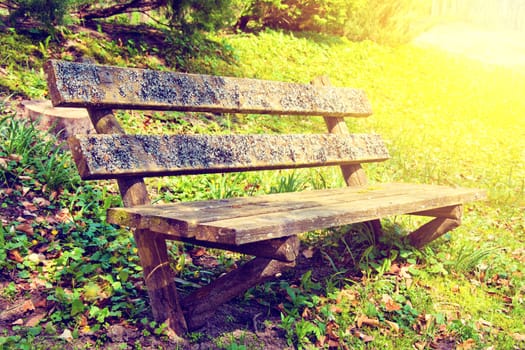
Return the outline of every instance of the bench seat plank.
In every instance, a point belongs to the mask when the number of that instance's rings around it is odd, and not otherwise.
[[[385,216],[419,212],[463,203],[484,198],[486,193],[476,189],[454,188],[444,186],[394,183],[371,186],[275,194],[263,196],[151,206],[140,206],[129,208],[113,208],[108,211],[108,222],[139,228],[144,228],[176,237],[193,238],[199,240],[237,245],[298,234],[303,232],[377,219]]]
[[[363,90],[350,88],[316,87],[312,85],[252,79],[214,76],[118,67],[50,60],[46,64],[45,69],[48,79],[48,85],[53,105],[67,107],[85,107],[125,109],[149,109],[227,113],[251,113],[297,115],[343,116],[364,117],[371,115],[371,107]]]
[[[77,135],[69,139],[69,144],[82,179],[118,178],[125,176],[138,176],[142,177],[168,175],[194,174],[257,170],[280,169],[362,163],[387,160],[389,156],[385,145],[379,135],[362,134],[344,135],[323,134],[305,135],[261,135]]]

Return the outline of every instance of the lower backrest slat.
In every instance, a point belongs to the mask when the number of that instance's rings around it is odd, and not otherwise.
[[[197,174],[257,170],[294,168],[348,164],[382,161],[389,157],[385,144],[379,135],[367,134],[335,135],[331,134],[296,135],[77,135],[69,139],[71,149],[82,179],[94,179],[117,178],[129,176],[139,176],[143,177],[169,175]]]

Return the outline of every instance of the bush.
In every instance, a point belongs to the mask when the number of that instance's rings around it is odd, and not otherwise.
[[[10,0],[3,2],[7,8],[11,9],[10,17],[11,21],[19,20],[28,17],[36,20],[44,25],[48,30],[52,30],[54,26],[62,24],[68,9],[74,0]]]
[[[64,152],[54,140],[44,133],[38,130],[33,123],[17,119],[12,115],[0,117],[0,182],[3,187],[30,186],[39,188],[43,192],[49,192],[65,188],[71,188],[79,183],[80,179],[75,169],[69,154]]]
[[[267,27],[275,29],[282,29],[294,31],[309,31],[344,36],[352,40],[362,40],[369,39],[381,43],[397,43],[406,41],[411,38],[411,24],[414,14],[425,7],[426,2],[418,2],[414,0],[392,0],[388,1],[372,0],[355,0],[351,1],[343,0],[252,0],[241,15],[236,28],[245,31],[261,29]]]

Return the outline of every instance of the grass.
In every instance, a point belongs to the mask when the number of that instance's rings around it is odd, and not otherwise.
[[[485,188],[489,195],[489,201],[467,205],[463,225],[419,252],[405,245],[399,237],[420,223],[419,219],[395,217],[384,221],[388,238],[376,245],[364,227],[345,227],[335,231],[304,234],[303,246],[315,256],[306,262],[311,266],[299,275],[252,289],[244,299],[267,306],[267,313],[280,316],[267,322],[275,323],[291,347],[304,348],[338,346],[352,348],[425,348],[450,344],[461,347],[511,349],[524,347],[525,239],[525,100],[525,70],[492,66],[434,50],[407,45],[391,49],[368,42],[354,43],[341,38],[265,31],[259,35],[237,35],[226,38],[238,57],[235,65],[212,61],[216,73],[278,80],[308,82],[318,75],[328,75],[334,85],[364,88],[375,110],[373,117],[347,121],[354,132],[378,132],[388,141],[392,160],[365,167],[372,182],[393,181],[420,182]],[[38,158],[53,156],[66,172],[68,163],[50,146],[24,166],[20,164],[25,148],[0,154],[7,167],[2,168],[3,187],[19,192],[19,198],[1,191],[12,207],[23,207],[23,194],[52,199],[46,213],[54,217],[65,207],[74,221],[61,223],[55,230],[36,220],[29,222],[39,235],[36,247],[15,219],[0,230],[6,258],[16,249],[23,255],[49,244],[45,260],[55,261],[49,266],[2,259],[2,267],[18,271],[17,282],[29,283],[36,275],[48,280],[42,290],[55,310],[34,327],[11,327],[0,338],[0,345],[13,345],[22,338],[30,344],[35,337],[44,335],[59,345],[61,331],[72,328],[75,338],[92,332],[101,336],[94,346],[103,346],[108,339],[103,332],[123,319],[153,337],[163,331],[150,321],[143,302],[131,308],[132,304],[144,299],[139,268],[129,235],[102,222],[105,210],[119,199],[92,183],[69,183],[61,170],[53,192],[38,186],[51,169],[43,167]],[[321,173],[316,171],[208,176],[151,181],[160,201],[213,198],[339,184],[334,168]],[[321,119],[224,115],[211,121],[203,116],[155,118],[124,114],[119,116],[128,130],[210,132],[301,132],[324,129]],[[180,260],[183,278],[198,284],[213,272]],[[249,337],[216,338],[216,348],[250,348]],[[6,282],[1,297],[12,300],[24,293],[13,285],[8,274],[1,273]],[[2,119],[2,145],[11,147],[8,124],[9,119]],[[33,86],[36,96],[45,94],[36,77]],[[218,256],[225,265],[231,264],[232,256]],[[195,343],[208,337],[194,332]],[[28,141],[20,131],[21,143]]]

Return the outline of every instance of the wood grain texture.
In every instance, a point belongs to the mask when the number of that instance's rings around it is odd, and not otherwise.
[[[348,186],[363,186],[367,184],[367,179],[366,174],[360,163],[355,164],[347,164],[341,165],[341,169],[344,180]],[[343,135],[349,135],[350,133],[344,118],[335,116],[329,116],[325,115],[324,118],[325,123],[330,134]],[[312,81],[312,86],[327,87],[331,86],[329,78],[325,76],[320,76]]]
[[[189,329],[195,329],[205,324],[214,311],[222,304],[232,299],[250,288],[275,277],[282,273],[286,269],[295,266],[294,262],[284,262],[262,258],[256,258],[216,280],[206,286],[202,287],[187,297],[183,299],[182,303]]]
[[[156,206],[142,206],[131,208],[111,208],[108,213],[108,222],[140,228],[148,227],[152,231],[173,235],[173,239],[184,237],[205,241],[239,245],[247,243],[294,235],[308,231],[372,220],[391,215],[398,215],[450,206],[484,198],[485,192],[475,189],[454,188],[442,186],[394,183],[371,186],[277,194],[256,197],[238,198],[215,201],[195,202]]]
[[[69,145],[82,178],[87,179],[119,178],[125,176],[150,176],[195,174],[272,169],[280,169],[335,165],[379,161],[383,161],[389,157],[385,144],[379,136],[366,134],[342,135],[319,134],[311,135],[299,135],[294,135],[78,135],[69,139]]]
[[[50,60],[45,66],[51,98],[54,106],[135,109],[147,109],[241,113],[281,114],[288,115],[319,115],[364,117],[371,114],[371,107],[363,90],[348,88],[316,87],[306,84],[301,84],[240,78],[201,75],[96,65]]]
[[[434,219],[423,225],[413,232],[408,235],[408,237],[410,244],[417,248],[420,248],[448,232],[460,226],[461,222],[461,219],[453,219],[438,217]]]

